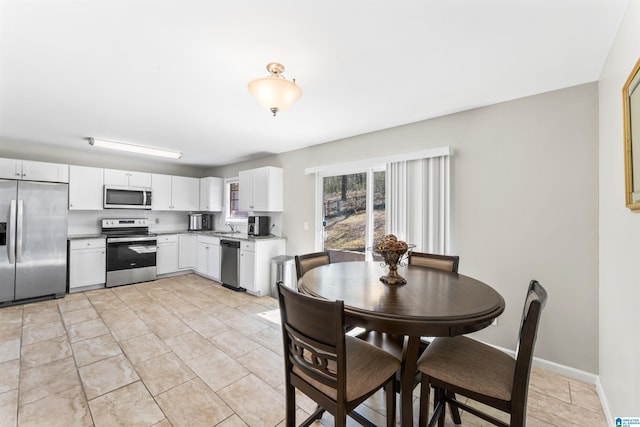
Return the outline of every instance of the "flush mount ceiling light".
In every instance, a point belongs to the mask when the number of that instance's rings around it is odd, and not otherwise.
[[[163,157],[167,158],[178,159],[182,157],[182,153],[180,152],[162,149],[143,146],[120,142],[93,138],[89,138],[89,144],[96,147],[106,148],[111,149],[124,151],[141,154]]]
[[[248,84],[248,90],[257,100],[260,105],[265,108],[270,110],[275,117],[277,112],[287,109],[301,96],[302,92],[299,86],[295,85],[295,79],[292,81],[287,80],[282,74],[284,70],[284,65],[275,62],[267,64],[266,68],[271,74],[270,76],[256,79],[252,81]]]

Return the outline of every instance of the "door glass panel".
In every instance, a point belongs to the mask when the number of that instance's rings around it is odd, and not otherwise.
[[[323,204],[324,226],[323,241],[325,250],[335,250],[365,252],[365,248],[372,245],[373,240],[383,237],[385,230],[385,171],[370,171],[334,176],[323,177]],[[368,188],[367,181],[368,174],[372,174],[373,178],[369,180],[372,188]]]
[[[377,241],[381,240],[385,234],[385,202],[386,198],[385,188],[386,190],[385,180],[386,176],[385,171],[375,171],[373,174],[373,181],[374,185],[373,194],[373,238],[371,244],[371,246]]]

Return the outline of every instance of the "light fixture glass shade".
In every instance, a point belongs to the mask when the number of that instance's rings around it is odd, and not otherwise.
[[[255,79],[248,84],[248,90],[257,100],[260,105],[264,108],[272,111],[275,117],[277,112],[289,108],[293,103],[299,99],[302,94],[301,88],[291,81],[284,78],[280,73],[285,69],[282,65],[275,63],[267,64],[267,69],[272,73],[271,76]]]
[[[142,154],[177,159],[182,158],[182,153],[180,152],[156,148],[143,146],[120,142],[93,138],[89,138],[89,144],[98,147],[130,152]]]

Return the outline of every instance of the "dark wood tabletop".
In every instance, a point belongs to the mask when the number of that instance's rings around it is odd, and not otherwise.
[[[501,295],[488,285],[471,277],[424,267],[410,266],[398,267],[398,273],[408,281],[403,285],[386,285],[378,279],[387,272],[384,266],[376,262],[345,262],[325,265],[309,270],[298,282],[299,290],[304,293],[331,300],[344,300],[347,323],[368,329],[408,336],[403,355],[403,371],[401,375],[401,414],[403,426],[412,426],[412,400],[413,376],[418,355],[420,336],[454,336],[476,331],[486,327],[505,310],[505,302]]]

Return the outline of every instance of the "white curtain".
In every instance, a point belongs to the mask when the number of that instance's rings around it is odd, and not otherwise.
[[[450,247],[450,156],[446,155],[423,159],[388,163],[386,173],[386,228],[388,233],[394,234],[400,239],[416,245],[415,251],[443,254],[449,254]]]

